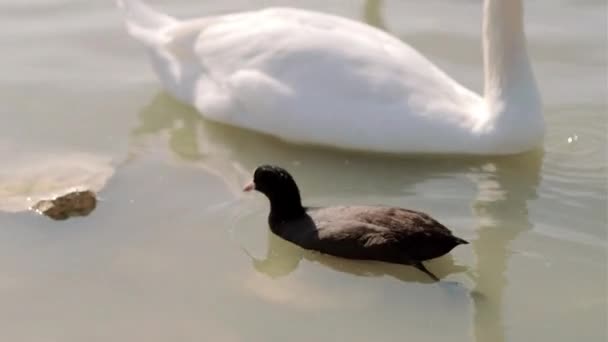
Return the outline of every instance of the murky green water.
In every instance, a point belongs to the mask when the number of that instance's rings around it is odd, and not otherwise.
[[[606,116],[606,4],[602,1],[527,1],[527,24],[534,66],[543,93],[548,131],[544,152],[504,158],[390,158],[293,147],[265,137],[201,121],[197,113],[161,92],[142,49],[126,35],[112,1],[4,0],[0,4],[0,67],[0,162],[0,341],[391,341],[605,341],[607,337]],[[307,204],[378,203],[405,206],[430,212],[473,244],[456,248],[450,256],[427,264],[446,281],[429,285],[423,275],[406,267],[351,262],[307,253],[270,235],[266,226],[267,202],[259,195],[244,195],[238,190],[254,168],[265,161],[287,166],[298,180]],[[296,2],[303,6],[366,20],[401,36],[467,85],[480,90],[481,76],[479,46],[480,1],[315,1]],[[81,184],[101,189],[102,202],[90,217],[59,222],[19,211],[40,196]],[[297,3],[293,1],[157,1],[152,2],[175,15],[190,16]]]

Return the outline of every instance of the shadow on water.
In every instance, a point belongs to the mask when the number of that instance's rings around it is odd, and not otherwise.
[[[263,163],[274,163],[289,168],[302,186],[304,197],[336,195],[348,198],[383,195],[402,198],[416,194],[415,186],[431,180],[455,179],[472,180],[477,189],[477,195],[472,201],[473,211],[478,221],[477,238],[471,241],[477,264],[473,272],[474,288],[472,298],[474,305],[473,329],[477,341],[491,341],[500,342],[505,340],[502,319],[502,302],[507,282],[507,269],[511,243],[522,233],[532,228],[527,211],[527,201],[536,198],[543,155],[538,152],[508,157],[405,157],[369,155],[289,145],[269,137],[203,120],[196,111],[177,102],[165,94],[158,94],[139,114],[140,125],[132,131],[133,147],[144,149],[146,137],[168,136],[169,148],[178,159],[214,174],[239,196],[241,186],[250,176],[253,169]],[[362,263],[324,256],[303,250],[280,239],[269,233],[267,257],[263,260],[251,259],[256,270],[272,277],[284,276],[295,270],[302,259],[318,262],[338,271],[366,277],[387,275],[403,281],[415,281],[424,282],[429,281],[414,268],[380,263]],[[441,277],[454,272],[462,272],[465,267],[454,263],[450,255],[429,262],[428,266]],[[334,175],[330,181],[326,175]]]

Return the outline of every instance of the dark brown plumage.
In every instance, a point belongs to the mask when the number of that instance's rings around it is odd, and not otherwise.
[[[263,165],[257,168],[252,183],[245,187],[244,191],[257,190],[269,197],[271,208],[269,218],[269,226],[273,233],[306,249],[314,250],[327,254],[352,259],[380,261],[414,266],[438,281],[434,274],[427,270],[422,261],[439,257],[449,252],[459,244],[468,244],[465,240],[456,237],[443,225],[424,213],[401,208],[377,206],[342,206],[315,208],[307,208],[302,206],[298,187],[289,173],[278,166]]]

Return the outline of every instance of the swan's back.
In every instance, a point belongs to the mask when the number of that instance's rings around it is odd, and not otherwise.
[[[480,121],[472,112],[481,111],[482,102],[480,97],[459,85],[412,48],[382,31],[354,21],[330,15],[294,9],[275,8],[257,11],[179,22],[163,28],[160,43],[149,46],[155,61],[155,67],[166,89],[179,98],[193,105],[209,119],[266,133],[289,141],[351,149],[390,152],[469,152],[477,142],[471,139],[471,132]],[[428,134],[438,135],[435,139],[429,139]]]

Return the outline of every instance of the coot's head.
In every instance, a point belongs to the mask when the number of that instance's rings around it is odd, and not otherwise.
[[[292,176],[287,171],[280,167],[271,165],[263,165],[258,167],[255,171],[252,182],[246,185],[243,190],[247,192],[249,191],[256,190],[262,193],[268,197],[273,207],[296,207],[301,208],[301,202],[298,188]]]

